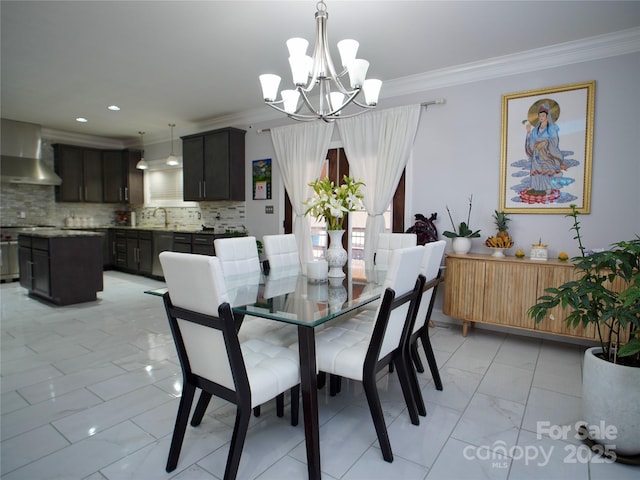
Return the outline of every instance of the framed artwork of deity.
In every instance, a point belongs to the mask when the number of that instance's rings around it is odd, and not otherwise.
[[[582,215],[590,212],[595,81],[502,95],[502,125],[500,203],[501,210],[507,213],[570,213],[572,203]]]

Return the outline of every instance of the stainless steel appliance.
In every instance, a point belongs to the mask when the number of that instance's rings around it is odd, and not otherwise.
[[[36,229],[51,229],[56,227],[48,226],[22,225],[24,226],[0,226],[0,279],[3,281],[11,281],[19,279],[18,243],[18,236],[20,232],[27,231],[32,231]]]
[[[3,281],[12,281],[19,278],[18,255],[17,229],[14,228],[0,227],[0,279]]]
[[[61,185],[61,179],[41,158],[42,149],[41,126],[39,125],[5,119],[3,118],[0,122],[2,141],[1,147],[0,182],[48,185]]]

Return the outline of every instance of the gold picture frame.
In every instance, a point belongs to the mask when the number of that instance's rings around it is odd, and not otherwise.
[[[570,204],[574,204],[582,215],[590,213],[595,81],[586,82],[502,95],[501,179],[500,184],[500,209],[506,213],[531,213],[566,214],[571,212]]]

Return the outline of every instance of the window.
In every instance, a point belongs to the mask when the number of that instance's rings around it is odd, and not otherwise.
[[[363,210],[359,212],[352,212],[345,222],[344,227],[351,235],[344,234],[343,241],[347,242],[350,237],[350,243],[343,246],[350,254],[353,278],[364,278],[365,271],[364,264],[364,255],[365,231],[367,212]],[[384,213],[385,225],[385,232],[404,231],[404,183],[405,177],[403,173],[392,202]],[[327,157],[320,178],[328,176],[337,184],[344,174],[349,175],[348,161],[342,147],[328,150]],[[310,216],[312,242],[312,246],[314,258],[323,258],[328,244],[328,239],[325,222],[320,222]],[[289,197],[285,194],[285,232],[289,234],[292,230],[292,211]]]
[[[167,168],[163,169],[145,170],[144,175],[145,205],[158,206],[195,206],[197,202],[183,202],[183,170],[180,168]]]

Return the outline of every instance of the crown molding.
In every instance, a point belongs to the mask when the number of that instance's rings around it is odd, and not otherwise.
[[[592,37],[579,40],[464,64],[391,80],[385,81],[383,85],[382,98],[391,99],[395,97],[423,92],[430,90],[536,71],[627,54],[640,52],[640,27]],[[203,128],[218,128],[223,126],[256,124],[284,118],[265,106],[261,108],[207,120],[199,126]]]
[[[633,28],[606,35],[602,35],[527,51],[432,71],[388,81],[383,85],[385,97],[389,98],[416,93],[438,88],[447,87],[512,75],[536,71],[632,53],[640,51],[640,28]]]
[[[105,137],[83,134],[42,127],[42,137],[45,139],[53,139],[57,143],[105,149],[123,149],[128,147],[120,140],[113,139]]]

